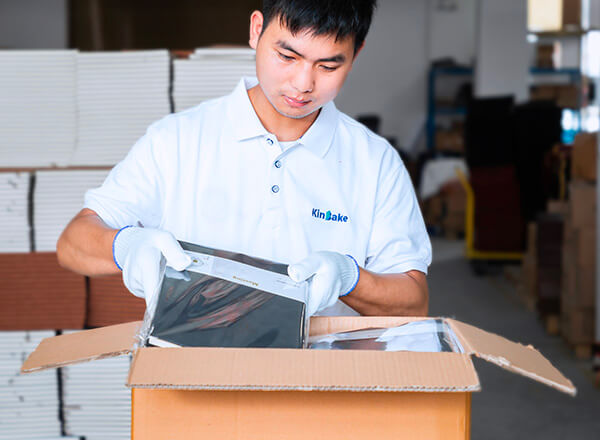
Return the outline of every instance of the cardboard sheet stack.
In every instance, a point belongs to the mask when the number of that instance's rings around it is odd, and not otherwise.
[[[105,359],[96,362],[62,367],[65,432],[69,435],[76,436],[85,436],[86,440],[126,440],[130,438],[130,425],[131,409],[130,390],[125,386],[131,359],[127,356],[117,358]]]
[[[89,278],[88,303],[87,309],[86,324],[87,327],[101,327],[109,325],[141,320],[144,318],[145,306],[145,300],[132,295],[126,288],[123,283],[121,274],[112,276]]]
[[[242,76],[255,76],[255,50],[243,48],[204,48],[198,49],[187,59],[174,59],[174,72],[173,97],[176,112],[195,106],[204,101],[230,94]]]
[[[15,440],[38,439],[52,440],[61,438],[61,427],[59,416],[58,381],[56,371],[48,371],[42,372],[38,375],[20,375],[20,367],[23,361],[45,337],[55,336],[55,331],[37,331],[31,332],[15,331],[13,332],[0,332],[0,440]]]
[[[0,253],[30,252],[30,239],[29,235],[30,231],[28,221],[28,203],[29,183],[30,177],[29,173],[0,173],[0,226]]]
[[[77,212],[82,208],[85,192],[89,189],[100,186],[108,174],[109,170],[62,170],[58,171],[40,171],[36,173],[36,182],[34,196],[34,220],[33,225],[34,229],[35,251],[55,252],[56,248],[56,243],[63,229]]]
[[[75,147],[76,131],[76,50],[12,51],[0,51],[0,164],[2,168],[16,167],[42,167],[54,165],[66,165]]]
[[[0,254],[0,280],[2,280],[2,292],[0,296],[0,330],[31,330],[77,328],[83,328],[86,308],[86,289],[84,277],[60,267],[54,252]]]
[[[77,87],[78,121],[76,150],[69,165],[98,165],[107,166],[114,165],[123,158],[131,147],[145,132],[149,125],[170,112],[169,93],[169,53],[165,50],[148,51],[78,53],[77,58],[78,78]]]

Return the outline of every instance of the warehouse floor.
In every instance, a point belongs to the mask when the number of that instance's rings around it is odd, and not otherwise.
[[[479,359],[474,359],[482,387],[482,392],[472,394],[472,439],[478,439],[588,439],[597,438],[600,434],[600,389],[594,387],[590,361],[578,361],[559,336],[548,336],[534,312],[528,311],[518,298],[515,287],[501,274],[478,277],[474,275],[463,255],[463,242],[433,239],[433,262],[428,275],[430,294],[430,315],[453,317],[516,341],[536,346],[578,388],[578,395],[574,398],[526,378],[511,373]]]

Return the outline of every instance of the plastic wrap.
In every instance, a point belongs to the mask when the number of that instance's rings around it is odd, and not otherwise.
[[[306,346],[308,320],[306,312],[307,282],[295,283],[287,274],[287,265],[276,263],[226,251],[218,250],[184,242],[180,242],[184,250],[192,257],[193,263],[186,271],[179,272],[169,268],[165,269],[155,303],[148,306],[138,340],[142,345],[171,346],[259,347],[286,348],[302,348]]]
[[[372,328],[310,337],[308,343],[308,348],[313,349],[346,350],[408,351],[423,352],[464,352],[462,347],[451,328],[442,319],[428,319],[408,323],[400,326],[388,328]]]

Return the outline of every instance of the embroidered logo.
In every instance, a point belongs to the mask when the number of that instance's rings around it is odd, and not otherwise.
[[[329,210],[325,212],[320,211],[319,209],[313,208],[312,211],[312,217],[321,219],[325,221],[344,222],[348,222],[348,216],[344,215],[340,213],[336,214],[332,214]]]

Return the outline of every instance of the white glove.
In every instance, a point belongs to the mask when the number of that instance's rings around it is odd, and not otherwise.
[[[298,263],[288,266],[288,274],[294,281],[299,282],[307,280],[312,277],[309,281],[309,294],[307,306],[307,314],[311,316],[320,311],[335,304],[339,297],[347,295],[355,288],[359,278],[359,267],[355,260],[350,256],[328,251],[320,251],[312,254]]]
[[[166,266],[170,267],[178,271],[183,271],[191,264],[192,260],[184,251],[171,233],[156,229],[150,229],[130,226],[123,229],[118,232],[113,242],[113,255],[115,263],[123,272],[123,280],[125,285],[131,293],[138,297],[145,298],[148,309],[154,304]]]

